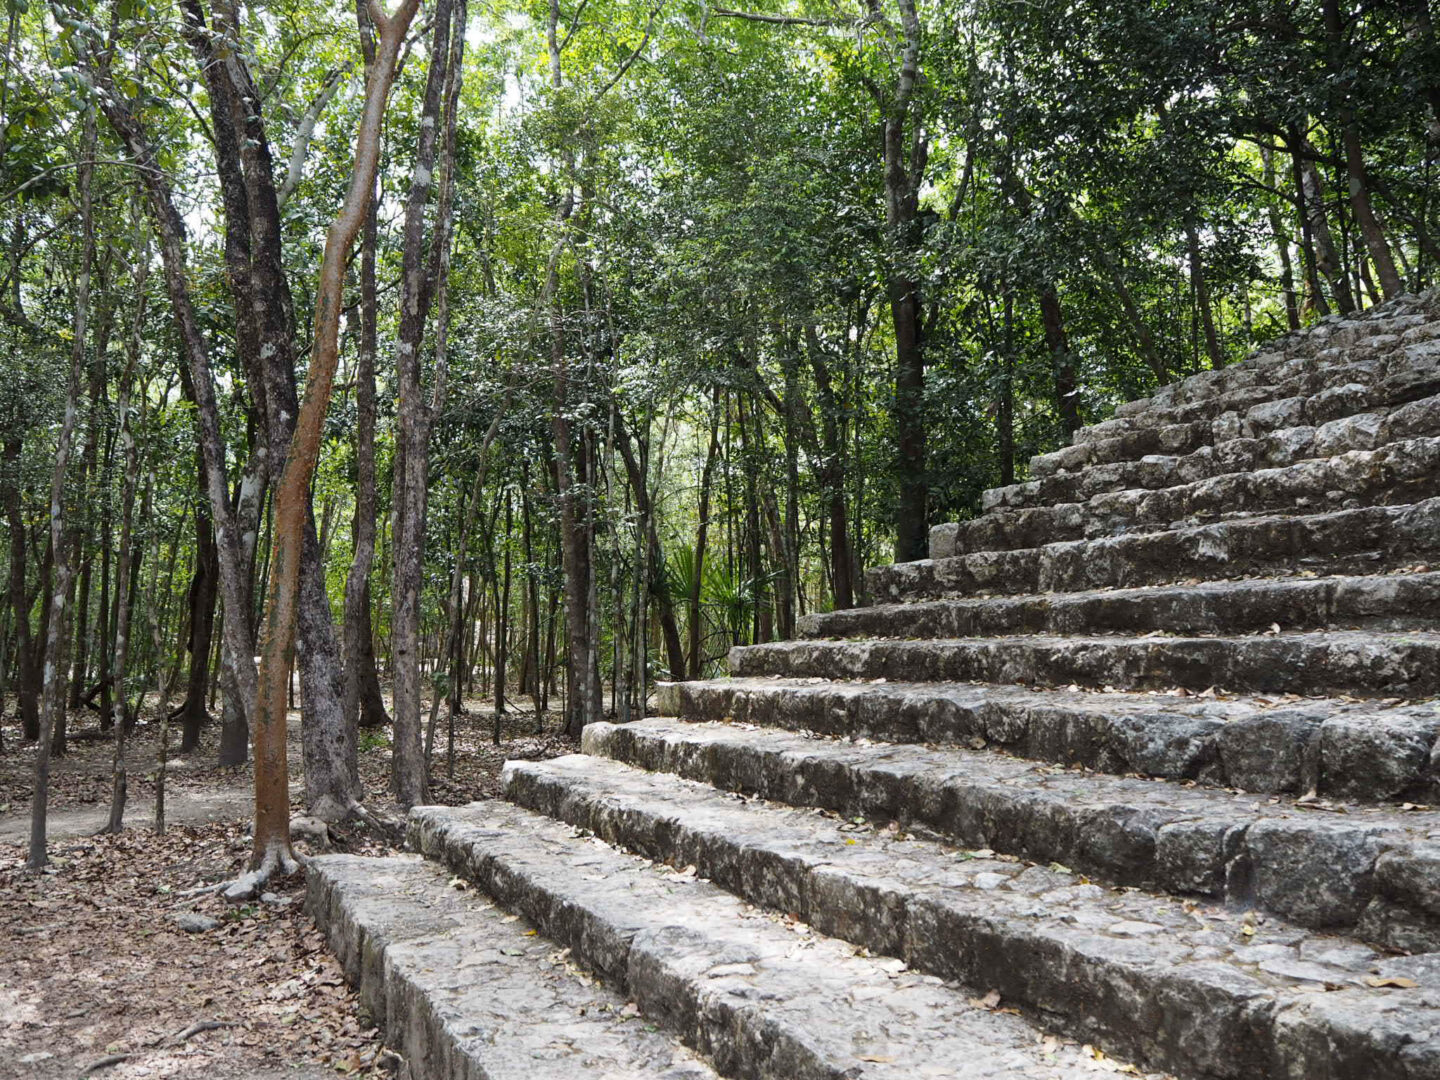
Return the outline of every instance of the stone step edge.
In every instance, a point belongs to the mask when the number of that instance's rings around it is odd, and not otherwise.
[[[1404,439],[1370,451],[1350,451],[1334,457],[1276,468],[1230,473],[1190,483],[1155,489],[1134,488],[1102,493],[1082,502],[1058,503],[1023,509],[998,509],[964,521],[944,523],[931,528],[930,540],[933,557],[942,558],[989,549],[978,545],[996,543],[1012,548],[1029,546],[1028,534],[1039,532],[1061,539],[1097,538],[1108,534],[1162,531],[1174,528],[1176,522],[1226,514],[1248,517],[1307,508],[1307,500],[1335,501],[1340,496],[1365,505],[1386,505],[1377,496],[1402,497],[1407,504],[1437,496],[1432,464],[1440,458],[1440,436]]]
[[[510,977],[535,963],[536,939],[495,911],[477,912],[450,883],[445,869],[415,856],[368,857],[329,854],[308,862],[306,909],[325,936],[375,1026],[404,1059],[411,1075],[437,1080],[527,1080],[539,1076],[561,1078],[605,1063],[598,1044],[619,1021],[625,1000],[574,972],[562,976],[583,985],[588,1001],[565,1021],[577,1046],[562,1047],[553,1041],[517,1047],[529,1034],[486,1032],[494,1014],[452,1016],[443,998],[453,982],[444,965],[451,959],[436,946],[448,933],[481,931],[491,962],[504,964]],[[611,1062],[638,1080],[715,1080],[716,1073],[676,1045],[674,1059],[653,1069],[642,1052]],[[550,990],[537,970],[532,991],[487,1003],[491,1010],[503,1009],[513,1024],[557,1024]],[[664,1037],[638,1032],[629,1035],[658,1061],[670,1048],[658,1045]],[[397,882],[427,893],[427,900],[393,890]],[[378,908],[388,907],[389,921]]]
[[[989,682],[1036,686],[1114,687],[1124,690],[1214,690],[1249,693],[1420,699],[1440,696],[1440,634],[1434,633],[1325,632],[1206,637],[1030,636],[922,640],[788,641],[731,648],[728,659],[730,673],[740,676],[879,678],[916,682]]]
[[[1133,773],[1176,781],[1192,781],[1258,793],[1304,795],[1363,800],[1407,799],[1418,804],[1440,802],[1440,711],[1431,708],[1429,717],[1393,702],[1381,707],[1324,698],[1281,700],[1175,698],[1163,694],[1048,691],[980,683],[959,684],[741,678],[656,684],[656,701],[659,714],[704,722],[725,721],[893,743],[954,745],[1117,774]]]
[[[801,639],[842,638],[859,636],[916,638],[1101,632],[1168,633],[1264,631],[1276,626],[1289,630],[1350,629],[1428,629],[1440,618],[1440,572],[1394,572],[1369,575],[1284,576],[1180,585],[1143,586],[1051,594],[1038,593],[887,603],[802,616],[796,627]]]
[[[1440,951],[1440,844],[1426,843],[1426,830],[1440,830],[1440,815],[1329,805],[1326,813],[1295,804],[1250,803],[1216,789],[1166,790],[1167,785],[1092,774],[1048,791],[1032,767],[958,750],[890,747],[887,760],[873,761],[888,750],[771,732],[725,733],[659,717],[625,725],[587,724],[582,740],[583,753],[792,806],[815,807],[851,817],[893,822],[969,848],[994,850],[1042,864],[1059,863],[1119,885],[1206,898],[1272,912],[1305,927],[1349,934],[1382,946],[1409,951]],[[1435,876],[1433,896],[1415,885]]]
[[[409,816],[408,843],[472,882],[624,990],[644,1018],[672,1032],[711,1060],[720,1074],[750,1080],[905,1080],[904,1067],[923,1069],[934,1052],[958,1053],[957,1040],[983,1060],[994,1050],[1019,1065],[1004,1076],[1082,1080],[1090,1069],[1044,1067],[1047,1055],[1041,1033],[1017,1016],[993,1016],[963,990],[936,977],[908,975],[899,961],[870,956],[839,939],[814,937],[808,927],[762,913],[690,871],[679,872],[609,845],[554,818],[502,803],[461,807],[416,807]],[[854,1001],[843,998],[837,969],[842,965],[852,981],[843,985],[873,991],[899,977],[914,983],[901,992],[920,999],[886,1016],[884,999],[871,994]],[[849,1050],[867,1030],[877,1049],[928,1055],[923,1062]],[[609,875],[638,873],[656,876],[632,881],[621,902],[603,890]],[[839,1037],[813,1027],[853,1009]],[[866,1005],[889,1021],[877,1031],[867,1023]],[[944,1030],[916,1016],[939,1016]],[[976,1030],[986,1043],[963,1039]],[[774,968],[777,952],[786,970]]]
[[[1086,497],[1134,488],[1151,490],[1218,477],[1241,470],[1236,467],[1240,443],[1258,443],[1251,456],[1257,458],[1247,470],[1281,467],[1329,458],[1352,451],[1370,451],[1403,439],[1435,435],[1440,425],[1431,414],[1440,412],[1440,394],[1421,399],[1347,415],[1318,425],[1300,425],[1275,429],[1261,435],[1217,435],[1215,441],[1183,454],[1146,454],[1138,458],[1089,462],[1077,468],[982,492],[982,510],[1032,508],[1050,503],[1076,501],[1076,495],[1056,492],[1079,485],[1077,494]],[[1107,468],[1115,475],[1087,482],[1085,476]],[[1186,472],[1195,473],[1187,479],[1177,479]],[[1147,482],[1147,474],[1154,474],[1152,482]]]
[[[1042,925],[1050,907],[1041,903],[1032,919],[1008,914],[953,887],[918,890],[905,882],[901,869],[859,868],[867,846],[858,838],[821,860],[782,840],[767,843],[769,807],[744,806],[749,827],[704,828],[683,808],[662,818],[632,801],[555,780],[554,763],[509,762],[502,777],[508,799],[596,833],[600,838],[652,858],[694,864],[697,872],[756,904],[792,912],[825,933],[845,938],[874,952],[901,956],[913,967],[969,985],[995,987],[1003,999],[1103,1038],[1117,1050],[1157,1067],[1192,1076],[1264,1080],[1322,1076],[1329,1080],[1415,1080],[1440,1076],[1440,1036],[1418,1046],[1423,1055],[1418,1072],[1401,1059],[1422,999],[1379,998],[1351,989],[1287,998],[1231,963],[1198,960],[1178,965],[1170,943],[1143,937],[1118,944],[1080,926]],[[1440,991],[1424,997],[1424,1005],[1440,1011]]]
[[[1272,513],[1252,515],[1228,521],[1087,539],[1057,541],[1040,546],[946,556],[869,568],[866,572],[867,589],[875,596],[898,601],[1001,590],[1012,584],[1019,593],[1082,591],[1088,589],[1174,584],[1186,579],[1223,580],[1277,571],[1348,573],[1403,564],[1406,559],[1430,559],[1440,554],[1440,497],[1410,503],[1296,515]]]

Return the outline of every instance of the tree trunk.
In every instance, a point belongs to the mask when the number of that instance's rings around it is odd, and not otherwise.
[[[711,492],[718,447],[718,430],[720,410],[720,392],[717,385],[712,392],[709,441],[698,494],[697,531],[693,576],[690,584],[688,629],[689,643],[688,676],[693,679],[704,678],[703,635],[703,615],[701,605],[706,548],[710,519]]]
[[[887,228],[894,248],[887,274],[887,288],[896,343],[895,416],[898,446],[897,475],[899,496],[896,514],[897,535],[894,562],[922,560],[928,552],[928,486],[926,470],[927,438],[924,405],[924,364],[919,283],[906,270],[918,245],[919,190],[925,163],[925,144],[920,131],[920,118],[914,114],[913,94],[919,79],[921,27],[913,0],[899,0],[903,33],[901,64],[894,95],[884,103],[884,178]]]
[[[65,710],[64,667],[60,660],[66,631],[65,606],[69,591],[72,567],[65,538],[64,488],[78,410],[81,374],[85,359],[91,273],[95,255],[95,235],[92,211],[93,161],[97,139],[94,107],[86,107],[78,179],[82,240],[80,262],[76,283],[71,352],[64,417],[57,442],[50,494],[49,519],[50,542],[55,554],[55,579],[46,602],[50,609],[45,646],[40,736],[38,740],[27,867],[37,872],[47,864],[47,811],[51,742],[59,714]]]
[[[379,155],[383,117],[401,46],[418,6],[418,0],[404,0],[394,16],[386,16],[377,1],[370,9],[378,34],[377,59],[367,77],[364,107],[356,140],[355,163],[343,205],[328,231],[315,296],[314,334],[306,391],[274,497],[275,524],[254,729],[256,785],[253,872],[226,892],[247,897],[273,872],[294,870],[296,863],[290,850],[288,772],[286,753],[286,682],[293,658],[301,585],[300,558],[307,540],[308,491],[315,467],[338,360],[338,337],[346,256],[365,220],[373,190]]]
[[[1046,285],[1040,290],[1039,303],[1044,339],[1052,361],[1056,402],[1061,429],[1067,443],[1082,424],[1079,406],[1079,388],[1073,355],[1070,349],[1060,299],[1053,285]]]
[[[3,454],[5,489],[5,505],[10,535],[9,598],[14,626],[14,678],[22,728],[22,737],[27,743],[39,739],[40,729],[39,698],[35,692],[36,682],[33,647],[30,638],[30,612],[31,604],[26,577],[27,550],[25,525],[23,520],[20,470],[24,436],[12,430],[6,437]]]
[[[1337,108],[1341,139],[1345,156],[1350,201],[1354,218],[1376,269],[1384,296],[1387,300],[1403,292],[1404,288],[1383,231],[1372,207],[1360,134],[1353,107],[1347,105]],[[1329,47],[1328,61],[1332,75],[1338,77],[1345,69],[1347,62],[1343,23],[1338,0],[1321,0]]]
[[[1273,201],[1267,201],[1267,213],[1269,225],[1280,263],[1282,295],[1286,311],[1288,329],[1294,331],[1301,327],[1300,310],[1296,290],[1290,248],[1290,233],[1284,226],[1281,213]],[[1266,146],[1261,149],[1263,168],[1263,181],[1266,187],[1275,189],[1277,182],[1273,148]]]
[[[1316,267],[1329,283],[1337,306],[1341,314],[1348,315],[1356,311],[1357,306],[1332,236],[1326,211],[1323,180],[1314,162],[1306,159],[1301,164],[1307,221],[1315,250]]]
[[[428,444],[432,415],[423,393],[420,359],[427,321],[438,281],[442,247],[448,245],[447,196],[443,182],[435,227],[427,242],[425,216],[431,193],[442,105],[458,88],[463,41],[463,1],[452,48],[452,0],[437,0],[431,56],[422,105],[419,137],[406,210],[402,254],[400,310],[396,367],[399,396],[394,479],[395,546],[392,597],[392,636],[394,695],[393,792],[403,807],[413,806],[426,799],[427,771],[421,715],[420,616],[428,473]],[[453,159],[453,143],[447,137],[447,174]],[[447,110],[447,126],[453,123],[454,103]]]
[[[378,313],[377,276],[378,205],[372,200],[362,237],[360,280],[360,338],[356,378],[356,453],[357,469],[353,556],[346,583],[344,621],[344,660],[345,686],[343,712],[346,725],[358,723],[362,727],[378,727],[390,722],[380,699],[374,656],[369,601],[369,585],[375,550],[377,525],[376,512],[375,441],[376,405],[375,370]],[[373,47],[363,13],[365,0],[359,0],[358,10],[366,52],[366,70],[373,66]]]
[[[133,507],[139,472],[139,456],[136,444],[132,413],[131,390],[142,347],[146,281],[149,257],[148,245],[138,245],[141,249],[135,274],[135,313],[126,366],[121,382],[118,405],[124,474],[121,502],[122,514],[117,574],[117,594],[123,592],[118,583],[129,581],[132,559],[133,537]],[[128,784],[125,754],[129,728],[125,682],[130,626],[130,604],[118,603],[113,652],[109,664],[115,713],[114,724],[115,745],[112,770],[112,798],[106,832],[118,833],[122,827]]]
[[[1199,232],[1193,221],[1186,223],[1186,235],[1191,285],[1194,292],[1206,343],[1206,351],[1213,370],[1224,366],[1224,358],[1217,333],[1208,284],[1205,278]]]

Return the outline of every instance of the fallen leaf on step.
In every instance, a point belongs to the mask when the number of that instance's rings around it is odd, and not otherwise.
[[[1389,988],[1410,989],[1415,988],[1419,985],[1415,980],[1405,977],[1393,976],[1387,977],[1371,976],[1364,979],[1365,984],[1374,988]]]
[[[860,1061],[872,1063],[891,1063],[895,1060],[890,1057],[875,1055],[861,1055],[859,1058]]]

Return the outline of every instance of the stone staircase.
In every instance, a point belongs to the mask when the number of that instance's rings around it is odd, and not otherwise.
[[[1032,482],[988,493],[983,517],[932,531],[933,559],[870,571],[874,607],[807,617],[802,640],[734,649],[731,678],[661,686],[659,717],[587,728],[581,755],[505,766],[506,801],[412,812],[409,857],[314,860],[309,905],[412,1077],[738,1077],[746,1080],[1091,1077],[1103,1071],[1233,1080],[1437,1080],[1440,1076],[1440,811],[1440,573],[1429,570],[1440,542],[1440,295],[1402,298],[1351,321],[1328,320],[1237,366],[1187,379],[1079,434],[1071,447],[1032,461]]]

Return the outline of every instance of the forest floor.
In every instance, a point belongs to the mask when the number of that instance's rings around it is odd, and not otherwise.
[[[19,747],[17,729],[9,727],[0,761],[0,1077],[66,1080],[89,1073],[107,1080],[215,1075],[231,1080],[310,1080],[338,1076],[388,1076],[399,1061],[385,1049],[304,908],[304,874],[272,883],[261,901],[238,908],[199,888],[237,876],[249,858],[250,768],[215,768],[217,730],[208,727],[195,753],[170,760],[166,785],[167,833],[153,831],[154,772],[158,758],[158,724],[141,723],[131,740],[126,830],[117,836],[94,835],[108,815],[113,744],[84,732],[53,765],[49,807],[50,867],[40,876],[24,871],[34,747]],[[516,712],[506,719],[495,747],[487,703],[473,701],[457,733],[454,776],[447,778],[443,730],[438,733],[431,795],[435,802],[460,803],[497,794],[499,768],[509,758],[545,758],[573,751],[573,744],[557,734],[534,735],[534,713]],[[385,806],[389,745],[383,733],[362,735],[360,770],[372,805]],[[392,851],[391,840],[349,823],[333,831],[328,849],[375,855]],[[296,804],[303,785],[297,713],[291,716],[290,768]],[[297,852],[315,853],[319,846],[296,839]]]

